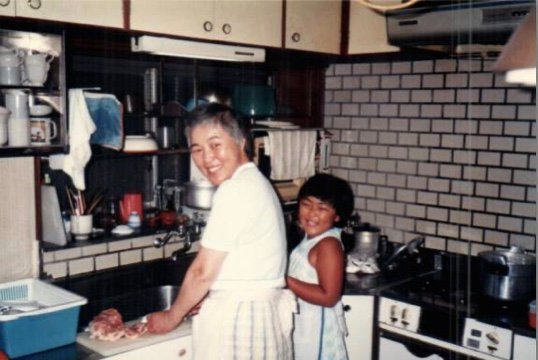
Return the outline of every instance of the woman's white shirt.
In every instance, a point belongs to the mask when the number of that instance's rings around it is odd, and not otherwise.
[[[214,194],[212,208],[201,241],[201,245],[207,248],[228,253],[217,278],[210,289],[226,289],[281,287],[285,285],[285,274],[287,260],[285,226],[280,202],[273,188],[269,182],[251,161],[239,167],[230,179],[223,182]]]

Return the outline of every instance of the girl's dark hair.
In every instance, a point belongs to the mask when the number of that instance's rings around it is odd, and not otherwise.
[[[311,177],[304,183],[299,192],[298,197],[298,201],[307,197],[311,196],[328,203],[333,206],[340,219],[335,225],[339,227],[344,227],[348,220],[354,209],[354,194],[349,184],[344,180],[329,174],[320,173]]]
[[[241,116],[228,106],[216,103],[205,103],[194,108],[188,115],[186,119],[186,131],[187,139],[190,139],[190,134],[193,128],[199,125],[206,124],[220,125],[227,133],[239,143],[243,138],[245,141],[245,147],[244,149],[249,159],[252,159],[253,151],[252,140],[249,121]]]

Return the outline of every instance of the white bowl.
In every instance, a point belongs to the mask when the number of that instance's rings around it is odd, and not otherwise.
[[[48,105],[42,104],[31,106],[29,111],[31,116],[44,116],[48,115],[52,113],[52,107]]]
[[[158,145],[154,138],[147,134],[145,135],[129,135],[125,136],[125,140],[123,150],[125,152],[139,153],[148,152],[154,152],[158,150]]]

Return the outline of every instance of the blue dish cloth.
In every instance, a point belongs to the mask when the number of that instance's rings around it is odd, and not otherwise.
[[[123,148],[123,110],[121,104],[114,95],[108,94],[86,93],[84,94],[88,110],[92,119],[96,126],[96,131],[90,136],[90,143],[119,151]]]

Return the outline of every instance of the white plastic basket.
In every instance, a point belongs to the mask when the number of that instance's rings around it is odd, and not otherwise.
[[[18,314],[6,315],[0,315],[0,321],[10,321],[24,316],[44,314],[86,304],[87,299],[78,295],[56,286],[37,279],[24,279],[0,284],[0,305],[8,305],[12,302],[22,303],[26,302],[39,303],[39,309],[27,311]]]

